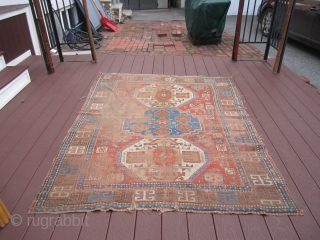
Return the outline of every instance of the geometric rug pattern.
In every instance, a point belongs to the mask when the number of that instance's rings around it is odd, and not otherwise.
[[[92,87],[85,103],[64,140],[40,191],[29,210],[29,213],[50,213],[85,212],[97,210],[106,211],[110,210],[119,211],[144,210],[175,211],[213,213],[285,215],[299,215],[303,212],[297,208],[281,176],[256,131],[246,112],[233,79],[228,77],[201,77],[129,74],[110,74],[100,73]]]

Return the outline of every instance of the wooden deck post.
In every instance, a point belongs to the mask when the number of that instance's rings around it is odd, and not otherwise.
[[[278,72],[281,70],[279,69],[280,61],[281,57],[284,50],[285,43],[288,30],[288,27],[292,10],[293,10],[293,6],[294,0],[289,0],[288,7],[286,13],[282,30],[281,37],[279,42],[279,46],[276,57],[273,69],[273,72]]]
[[[45,50],[44,48],[45,52],[42,54],[46,54],[47,55],[48,63],[45,63],[49,65],[48,72],[50,73],[54,73],[55,70],[54,70],[52,58],[50,50],[50,47],[48,38],[42,14],[40,5],[39,0],[35,0],[34,3],[36,11],[38,24],[39,26],[41,37],[44,44]]]
[[[92,56],[93,61],[96,63],[97,63],[97,60],[95,48],[92,34],[90,21],[87,7],[87,3],[86,0],[82,0],[84,10],[85,14],[85,19],[88,32],[90,44]]]
[[[242,16],[244,4],[244,0],[240,0],[239,4],[237,20],[235,35],[233,49],[232,59],[233,61],[237,61],[238,57],[238,51],[240,38],[241,28]]]

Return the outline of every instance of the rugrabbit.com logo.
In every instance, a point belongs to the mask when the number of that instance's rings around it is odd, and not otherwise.
[[[60,226],[64,227],[73,226],[89,226],[88,221],[89,217],[88,216],[82,217],[72,214],[67,214],[69,215],[64,214],[59,216],[42,216],[44,215],[38,216],[29,216],[25,218],[18,214],[14,214],[13,216],[12,214],[10,221],[13,226],[19,226],[23,224],[27,224],[27,226],[31,226],[40,227],[43,229],[47,229],[51,226]]]

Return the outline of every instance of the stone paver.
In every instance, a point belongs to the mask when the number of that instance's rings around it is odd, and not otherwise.
[[[112,32],[103,28],[100,32],[105,38],[100,43],[102,46],[97,50],[97,54],[125,54],[136,55],[138,54],[153,55],[159,54],[164,55],[179,55],[184,56],[188,55],[199,56],[227,56],[231,58],[234,39],[233,35],[227,32],[223,32],[221,44],[215,45],[210,45],[194,46],[189,40],[186,26],[184,21],[161,22],[147,21],[141,21],[127,20],[124,24],[118,25],[119,28],[117,32]],[[239,58],[244,59],[263,59],[263,54],[256,48],[249,44],[240,44],[239,49]]]

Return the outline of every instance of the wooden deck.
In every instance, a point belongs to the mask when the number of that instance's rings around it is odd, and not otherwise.
[[[270,67],[264,61],[252,61],[232,62],[230,58],[217,57],[167,56],[158,56],[100,55],[98,64],[89,63],[90,56],[73,56],[66,59],[78,61],[61,63],[55,62],[56,68],[55,74],[47,75],[42,57],[30,57],[21,65],[28,65],[32,82],[7,105],[0,112],[0,197],[14,216],[13,222],[0,230],[0,239],[59,239],[135,239],[139,240],[144,239],[269,239],[320,239],[320,229],[320,95],[284,66],[280,74],[273,74]],[[295,200],[304,211],[305,216],[282,216],[197,214],[191,213],[169,212],[165,213],[136,211],[131,213],[121,212],[95,212],[60,215],[60,217],[71,216],[88,221],[82,226],[56,226],[52,223],[45,224],[49,217],[59,217],[55,215],[35,215],[32,222],[32,215],[27,215],[27,210],[39,189],[63,139],[84,102],[97,72],[131,73],[219,76],[233,76],[241,93],[245,100],[245,105],[258,132],[262,137],[270,153],[281,172]],[[20,214],[22,223],[15,227],[12,223],[19,223],[18,215],[13,214]]]

